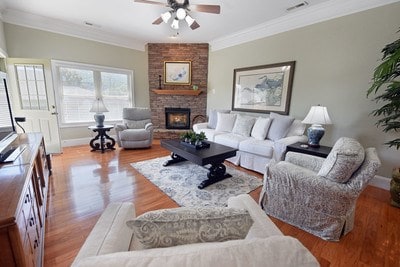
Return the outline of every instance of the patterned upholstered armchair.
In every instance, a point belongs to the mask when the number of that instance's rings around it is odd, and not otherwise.
[[[151,122],[151,113],[149,108],[142,108],[136,107],[134,108],[123,108],[123,124],[119,124],[115,125],[116,135],[117,142],[120,147],[131,149],[132,148],[144,148],[152,146],[153,132],[154,128]]]
[[[359,196],[376,173],[381,164],[374,147],[365,149],[355,140],[350,138],[342,137],[337,141],[326,159],[314,156],[292,152],[288,152],[284,161],[269,164],[264,175],[264,183],[260,198],[260,204],[267,214],[300,228],[325,240],[338,241],[340,237],[353,230],[356,202]]]

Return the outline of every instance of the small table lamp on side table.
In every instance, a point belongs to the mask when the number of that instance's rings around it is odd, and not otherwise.
[[[107,112],[108,112],[108,110],[104,104],[103,99],[98,97],[93,103],[92,108],[91,106],[90,112],[95,112],[94,118],[96,122],[96,126],[99,127],[103,127],[104,125],[105,115],[102,113]]]
[[[325,129],[321,126],[327,124],[332,124],[331,120],[328,113],[327,108],[319,105],[317,106],[312,106],[309,112],[306,117],[301,123],[310,124],[312,125],[307,129],[308,141],[308,145],[312,147],[320,147],[319,142],[320,140],[323,136],[325,132]]]

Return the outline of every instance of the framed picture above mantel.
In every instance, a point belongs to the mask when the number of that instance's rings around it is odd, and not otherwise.
[[[232,110],[238,111],[264,113],[274,112],[287,115],[289,110],[295,65],[295,61],[286,62],[266,65],[234,69],[232,103]]]
[[[164,64],[164,84],[169,85],[190,85],[191,83],[191,61],[165,61]]]

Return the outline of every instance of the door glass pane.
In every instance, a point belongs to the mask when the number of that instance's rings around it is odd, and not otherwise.
[[[46,87],[44,79],[44,69],[42,65],[18,64],[15,65],[17,76],[17,81],[21,98],[21,108],[25,110],[48,110],[48,103],[47,96]]]

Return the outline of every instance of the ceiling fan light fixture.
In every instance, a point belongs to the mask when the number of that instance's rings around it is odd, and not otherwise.
[[[176,12],[176,17],[180,20],[181,20],[185,19],[186,15],[186,12],[184,8],[178,8]]]
[[[188,14],[185,18],[185,20],[187,23],[189,27],[193,24],[195,20],[190,16]]]
[[[174,30],[178,30],[179,28],[179,20],[176,18],[175,18],[172,23],[171,26]]]
[[[169,20],[172,16],[171,12],[167,11],[169,12],[166,12],[162,14],[161,15],[162,20],[166,23],[168,23]]]

